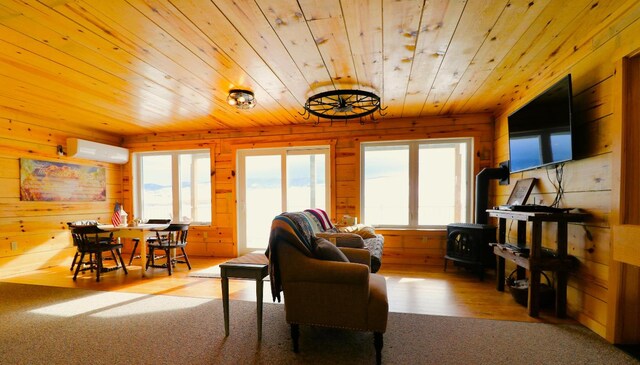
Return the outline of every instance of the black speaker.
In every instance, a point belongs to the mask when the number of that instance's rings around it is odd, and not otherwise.
[[[482,281],[484,275],[484,267],[495,268],[496,261],[492,248],[488,243],[496,242],[496,227],[484,224],[456,223],[447,225],[447,245],[444,269],[447,270],[447,261],[450,260],[461,266],[469,267],[477,270]]]

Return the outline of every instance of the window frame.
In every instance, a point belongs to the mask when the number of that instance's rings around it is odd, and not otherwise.
[[[467,173],[466,182],[468,188],[464,196],[464,203],[467,208],[463,221],[457,223],[466,223],[472,221],[473,211],[473,190],[474,162],[473,157],[474,137],[455,137],[453,138],[423,139],[412,139],[381,141],[360,142],[360,188],[360,213],[361,221],[366,222],[365,207],[365,149],[369,146],[408,146],[409,150],[409,219],[407,225],[382,224],[376,224],[375,227],[386,229],[445,229],[446,225],[435,224],[431,225],[422,225],[418,224],[419,220],[418,214],[419,202],[419,164],[418,158],[420,145],[430,144],[431,145],[440,144],[463,143],[467,144],[466,158],[467,164],[466,169]]]
[[[195,148],[193,149],[169,150],[157,151],[135,152],[132,155],[133,189],[134,213],[134,217],[142,217],[143,202],[142,185],[142,158],[146,156],[171,156],[172,166],[171,172],[172,176],[172,222],[177,217],[182,217],[180,199],[181,194],[180,183],[180,179],[181,173],[179,160],[181,155],[192,155],[206,153],[209,155],[209,176],[211,177],[211,148]],[[206,222],[194,221],[189,222],[193,226],[211,226],[213,223],[213,203],[214,199],[212,195],[209,207],[211,214],[211,221]],[[214,179],[210,178],[210,191],[212,188]],[[193,179],[193,170],[191,176]],[[195,203],[191,202],[193,207]]]
[[[333,179],[332,181],[333,170],[331,169],[332,161],[332,144],[321,143],[316,145],[271,147],[249,148],[238,148],[235,154],[237,170],[236,188],[237,212],[236,220],[237,224],[237,231],[238,253],[242,254],[250,252],[257,248],[247,247],[246,226],[246,193],[245,189],[246,183],[245,162],[245,158],[249,156],[257,156],[280,155],[281,179],[282,196],[280,209],[284,212],[287,201],[287,155],[325,154],[325,210],[330,216],[331,210]]]

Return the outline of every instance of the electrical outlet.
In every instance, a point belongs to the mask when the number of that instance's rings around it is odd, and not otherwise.
[[[10,245],[11,245],[11,251],[15,251],[18,250],[18,243],[16,241],[12,241]]]

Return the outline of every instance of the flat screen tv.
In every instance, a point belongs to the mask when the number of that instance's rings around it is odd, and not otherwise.
[[[569,161],[573,159],[572,116],[572,97],[571,76],[570,74],[543,92],[528,103],[508,116],[510,167],[510,172],[517,172]]]

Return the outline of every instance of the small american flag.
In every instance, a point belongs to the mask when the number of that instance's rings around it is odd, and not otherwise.
[[[120,203],[116,202],[113,215],[112,214],[112,219],[111,219],[113,226],[118,226],[122,223],[120,213],[121,208]]]

